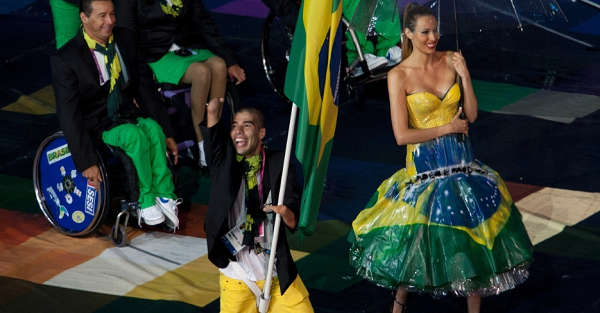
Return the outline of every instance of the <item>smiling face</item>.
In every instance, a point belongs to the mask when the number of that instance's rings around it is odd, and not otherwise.
[[[112,33],[115,22],[115,16],[113,3],[110,0],[106,1],[100,0],[91,2],[92,11],[89,16],[82,12],[80,16],[86,34],[101,44],[107,43]]]
[[[231,136],[236,152],[240,155],[247,157],[251,157],[259,153],[262,144],[262,140],[265,136],[266,132],[265,128],[259,123],[256,115],[246,111],[236,113],[233,123],[232,122]]]
[[[405,34],[412,42],[414,50],[420,51],[426,54],[432,54],[435,52],[436,48],[439,38],[439,34],[438,29],[437,20],[435,16],[429,15],[418,17],[414,27],[414,32],[407,28],[405,30]]]

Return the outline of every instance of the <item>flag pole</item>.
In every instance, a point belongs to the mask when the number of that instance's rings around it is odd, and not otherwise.
[[[268,309],[271,296],[270,292],[273,274],[274,265],[281,221],[281,215],[276,213],[273,235],[269,257],[269,261],[262,294],[258,300],[258,308],[260,313],[266,313]],[[284,200],[291,153],[294,133],[295,133],[295,126],[298,109],[297,105],[293,104],[292,107],[286,145],[280,189],[277,205],[282,205]]]

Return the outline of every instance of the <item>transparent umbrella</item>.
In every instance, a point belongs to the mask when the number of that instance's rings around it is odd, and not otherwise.
[[[525,26],[530,24],[539,25],[543,22],[566,18],[561,8],[555,0],[435,0],[428,4],[432,10],[438,17],[438,25],[441,38],[449,34],[454,34],[456,43],[456,51],[461,51],[459,35],[466,32],[483,32],[501,29],[518,29],[523,31]],[[457,75],[457,81],[462,89],[462,79]],[[464,135],[460,134],[458,140],[464,140]],[[462,106],[463,98],[458,105]],[[463,113],[461,118],[465,118]]]
[[[555,0],[437,0],[432,1],[427,4],[438,17],[438,22],[440,34],[442,36],[450,34],[455,34],[457,45],[457,50],[460,50],[459,41],[459,34],[467,32],[482,32],[500,29],[518,29],[522,31],[529,25],[534,25],[538,27],[544,27],[542,23],[555,20],[568,20],[560,6]],[[556,32],[548,28],[545,29],[549,31]]]
[[[404,0],[360,0],[355,11],[348,15],[349,24],[356,32],[372,34],[377,31],[377,25],[378,21],[394,18],[401,18],[404,8],[409,2],[413,2],[430,7],[438,19],[440,35],[457,34],[476,31],[482,32],[500,29],[518,29],[523,30],[528,25],[535,25],[542,28],[541,23],[556,20],[567,20],[566,16],[556,0],[426,0],[418,0],[414,1]],[[389,5],[393,1],[396,5]]]

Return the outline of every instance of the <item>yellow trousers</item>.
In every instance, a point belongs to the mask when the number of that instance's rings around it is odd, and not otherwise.
[[[295,280],[285,292],[282,296],[281,294],[279,280],[275,277],[271,286],[271,297],[268,312],[287,313],[310,313],[314,311],[308,297],[308,291],[298,275]],[[220,313],[254,313],[258,312],[255,296],[243,281],[230,278],[221,273],[219,282],[221,290],[220,295]],[[264,284],[264,280],[255,282],[262,291]]]

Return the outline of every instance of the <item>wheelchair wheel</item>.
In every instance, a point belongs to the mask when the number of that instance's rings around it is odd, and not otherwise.
[[[287,103],[292,103],[283,92],[285,76],[290,54],[293,37],[293,32],[291,28],[286,26],[283,21],[276,17],[271,10],[265,20],[261,41],[261,53],[263,64],[267,79],[275,92]]]
[[[125,228],[121,225],[119,225],[117,229],[115,224],[111,229],[111,238],[114,245],[118,247],[123,247],[127,245],[127,234]]]
[[[108,182],[105,164],[101,161],[99,168],[104,181],[100,183],[99,192],[77,171],[65,138],[62,132],[57,132],[44,140],[38,149],[34,162],[33,173],[33,182],[37,200],[43,213],[51,224],[61,233],[75,237],[86,237],[96,233],[106,219],[109,207]]]

